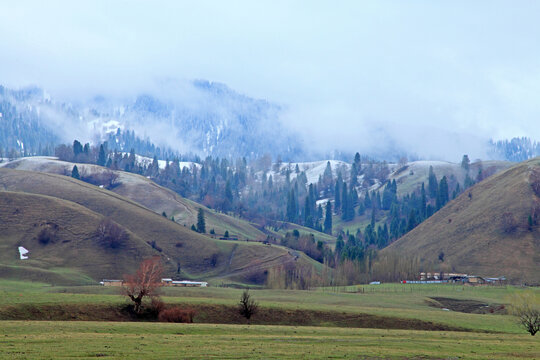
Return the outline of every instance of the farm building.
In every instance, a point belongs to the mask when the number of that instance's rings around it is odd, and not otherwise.
[[[101,285],[106,286],[122,286],[123,284],[123,280],[119,280],[103,279],[104,280],[100,282]]]
[[[205,282],[191,281],[187,280],[175,281],[169,278],[163,278],[162,280],[163,286],[184,287],[207,287],[209,283]]]
[[[420,272],[420,280],[405,280],[401,283],[415,283],[419,284],[436,283],[460,283],[470,285],[502,285],[506,284],[506,277],[486,278],[475,275],[471,275],[460,273],[429,272]]]

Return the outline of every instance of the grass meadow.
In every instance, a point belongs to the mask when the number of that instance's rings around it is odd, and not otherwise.
[[[81,317],[73,316],[74,321],[35,321],[36,313],[40,316],[54,306],[65,309],[50,316],[70,319],[69,311],[85,309],[90,312],[95,308],[102,312],[129,304],[118,288],[93,286],[60,287],[39,283],[0,280],[0,358],[157,358],[243,359],[254,358],[277,359],[292,358],[466,358],[477,359],[540,358],[539,338],[530,336],[519,327],[514,317],[504,314],[479,314],[445,310],[430,305],[435,297],[462,300],[472,300],[490,305],[502,305],[514,294],[523,289],[515,287],[470,287],[446,285],[393,284],[353,286],[309,291],[274,290],[250,290],[260,305],[262,311],[253,318],[250,324],[230,313],[238,301],[242,290],[216,287],[202,288],[162,288],[162,298],[166,303],[192,307],[198,311],[193,324],[115,321],[78,321]],[[404,329],[357,328],[353,319],[372,315],[369,323],[378,328],[378,321],[397,319],[428,322],[462,330],[460,331],[431,331]],[[283,325],[267,325],[264,318],[281,313]],[[298,319],[298,315],[311,318],[307,323]],[[218,311],[229,311],[220,320]],[[319,326],[297,326],[315,323]],[[216,321],[237,323],[206,323]]]

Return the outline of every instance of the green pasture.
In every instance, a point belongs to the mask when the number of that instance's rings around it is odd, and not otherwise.
[[[310,291],[286,290],[251,290],[252,294],[262,307],[296,310],[331,311],[355,314],[365,314],[422,320],[475,331],[482,331],[520,334],[524,331],[518,326],[514,317],[508,315],[490,314],[475,314],[444,310],[429,305],[432,297],[443,297],[447,298],[480,301],[492,305],[505,305],[513,294],[523,290],[517,287],[477,287],[431,284],[383,284],[381,285],[364,285],[335,288],[318,289]],[[3,300],[0,306],[0,314],[4,306],[31,305],[84,304],[123,305],[130,303],[121,293],[121,289],[113,287],[91,286],[58,287],[40,283],[24,282],[1,280],[0,285],[0,296]],[[235,306],[243,290],[229,288],[209,287],[207,288],[162,288],[162,299],[169,304],[202,304]]]
[[[61,322],[5,321],[0,323],[0,358],[20,359],[37,358],[44,359],[75,358],[80,359],[107,358],[172,359],[186,358],[193,359],[249,359],[356,358],[439,358],[501,359],[522,358],[532,359],[540,357],[539,339],[523,334],[495,334],[456,332],[438,332],[395,330],[275,326],[150,323],[72,322]]]

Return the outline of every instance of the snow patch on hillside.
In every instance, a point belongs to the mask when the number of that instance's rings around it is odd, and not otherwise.
[[[290,171],[290,178],[291,180],[295,179],[297,175],[295,171],[297,164],[300,172],[305,171],[308,184],[315,184],[319,181],[319,176],[322,176],[326,168],[328,162],[329,162],[332,170],[332,175],[336,177],[340,169],[344,178],[348,178],[350,172],[351,164],[337,160],[320,160],[322,161],[309,162],[287,163],[281,164],[278,172],[275,171],[277,163],[272,166],[272,171],[267,172],[267,176],[273,175],[272,176],[274,180],[280,180],[285,179],[285,175],[288,168]]]
[[[153,162],[153,158],[146,157],[139,155],[135,155],[136,161],[138,164],[143,165],[149,166]],[[202,168],[201,164],[194,162],[190,162],[180,161],[179,164],[180,169],[186,168],[190,169],[193,167]],[[166,160],[158,160],[158,165],[160,169],[165,169],[166,167]],[[122,154],[126,154],[130,155],[128,153],[124,153]],[[171,161],[168,162],[171,163]]]
[[[28,259],[27,253],[28,255],[29,251],[29,250],[21,246],[19,246],[18,249],[20,255],[20,259],[23,260]]]

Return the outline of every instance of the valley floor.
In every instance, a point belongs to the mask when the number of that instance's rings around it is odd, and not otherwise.
[[[251,290],[261,309],[250,324],[233,312],[242,290],[223,288],[165,288],[162,298],[166,303],[190,307],[197,311],[193,324],[180,324],[131,321],[121,313],[128,303],[117,289],[93,286],[55,287],[46,284],[0,280],[0,358],[148,358],[152,359],[177,358],[203,359],[250,358],[280,359],[287,358],[467,358],[475,359],[540,358],[538,336],[532,337],[518,326],[514,317],[507,315],[504,306],[511,296],[523,289],[512,287],[470,287],[443,285],[386,284],[375,286],[352,286],[344,288],[307,291],[283,290]],[[122,321],[79,321],[116,319]]]
[[[183,358],[196,359],[241,359],[262,358],[266,359],[345,358],[439,358],[501,359],[520,358],[534,359],[539,357],[538,339],[525,335],[452,332],[310,327],[239,325],[91,322],[38,322],[2,321],[0,329],[0,357],[14,359],[41,358],[67,358],[92,359],[97,357],[110,358],[173,359]]]

